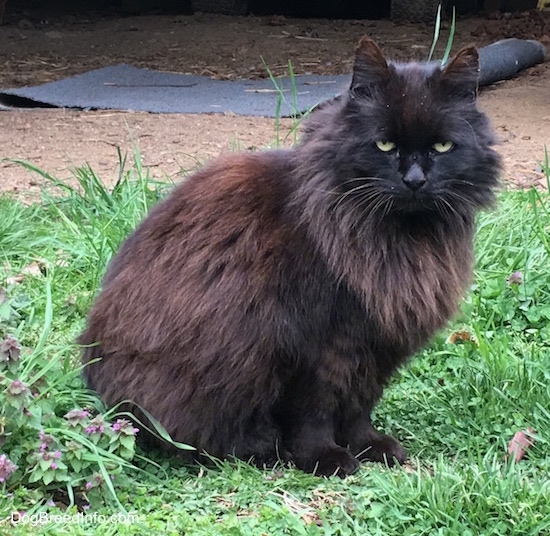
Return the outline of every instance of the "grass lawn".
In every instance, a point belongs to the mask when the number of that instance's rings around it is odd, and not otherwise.
[[[284,466],[263,471],[242,463],[217,462],[214,467],[184,466],[177,460],[135,450],[133,425],[102,406],[93,394],[84,389],[79,374],[79,349],[74,345],[110,257],[146,212],[170,188],[149,178],[138,157],[130,170],[121,165],[120,180],[113,190],[106,189],[90,169],[76,170],[81,189],[44,190],[43,200],[27,206],[6,195],[0,201],[0,315],[0,456],[0,534],[197,535],[498,535],[550,535],[550,196],[536,191],[502,191],[496,211],[482,214],[478,221],[476,278],[459,317],[396,377],[376,411],[375,422],[381,429],[398,437],[410,453],[410,463],[394,470],[368,463],[348,479],[320,478]],[[506,459],[507,445],[516,432],[530,428],[535,443],[519,463]],[[13,512],[26,512],[18,523],[12,524]],[[57,182],[43,173],[48,185]],[[547,154],[544,171],[550,176]]]

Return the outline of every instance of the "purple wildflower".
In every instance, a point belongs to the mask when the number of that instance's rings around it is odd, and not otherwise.
[[[86,490],[90,490],[93,486],[93,483],[91,481],[87,481],[85,486]]]
[[[9,460],[5,454],[1,454],[0,457],[0,482],[3,482],[10,477],[13,472],[19,467]]]
[[[18,396],[24,393],[27,389],[27,385],[23,382],[19,380],[14,380],[11,384],[7,389],[7,391],[10,395],[14,396]]]
[[[139,431],[139,429],[134,427],[132,423],[125,419],[118,419],[111,427],[113,431],[118,432],[125,435],[136,435]]]
[[[71,425],[75,426],[81,421],[85,419],[89,416],[89,412],[85,410],[79,409],[73,409],[64,415],[65,419],[67,419]]]
[[[50,465],[50,467],[53,471],[54,470],[58,469],[58,465],[54,462],[53,461]]]
[[[55,439],[52,435],[48,434],[45,433],[42,429],[39,433],[39,440],[41,441],[40,450],[42,452],[46,450],[49,446],[51,444],[55,441]]]
[[[507,278],[507,282],[509,286],[517,285],[515,286],[520,285],[523,281],[523,276],[521,272],[519,271],[515,271]]]
[[[9,336],[5,339],[4,339],[0,345],[0,361],[8,362],[11,361],[17,361],[20,357],[21,347],[17,339],[13,336]]]
[[[105,421],[101,415],[98,415],[89,421],[87,426],[85,429],[85,433],[88,435],[96,434],[100,435],[106,430],[104,425]]]

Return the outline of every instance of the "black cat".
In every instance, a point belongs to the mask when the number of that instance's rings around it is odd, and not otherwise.
[[[463,48],[444,69],[437,63],[387,63],[374,41],[363,37],[357,49],[350,92],[312,114],[300,143],[293,149],[234,155],[215,161],[180,184],[168,198],[155,207],[113,258],[80,342],[85,345],[84,362],[101,358],[85,368],[86,380],[109,405],[129,399],[155,416],[175,439],[216,457],[235,456],[260,464],[291,459],[301,469],[324,475],[354,473],[361,460],[404,462],[407,453],[395,438],[376,432],[369,417],[392,373],[453,316],[472,276],[472,238],[476,211],[491,204],[501,166],[487,118],[476,107],[478,56],[474,47]]]

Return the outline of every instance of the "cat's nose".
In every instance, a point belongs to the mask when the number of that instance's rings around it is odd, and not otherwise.
[[[410,189],[415,192],[421,188],[425,184],[427,180],[425,175],[422,169],[418,163],[414,163],[403,177],[403,181],[406,185]]]

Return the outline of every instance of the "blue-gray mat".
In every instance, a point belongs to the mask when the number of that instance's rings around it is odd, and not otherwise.
[[[88,109],[111,109],[165,113],[234,113],[239,115],[288,117],[297,112],[304,112],[321,102],[328,100],[346,90],[350,82],[351,75],[326,76],[316,75],[277,79],[278,90],[270,79],[229,81],[213,80],[207,77],[161,72],[119,64],[39,86],[0,90],[0,105],[11,107],[43,106]],[[545,60],[545,48],[540,42],[514,39],[507,39],[480,49],[481,86],[500,80],[512,77],[525,68]]]
[[[90,109],[115,109],[164,113],[231,113],[254,116],[275,116],[280,101],[280,117],[290,116],[295,108],[303,112],[318,103],[328,99],[345,90],[350,80],[350,76],[298,76],[294,78],[295,90],[290,78],[277,79],[282,92],[278,91],[270,79],[225,81],[211,79],[205,76],[184,75],[156,71],[118,64],[39,86],[10,90],[0,93],[0,102],[7,106],[30,105],[34,102],[46,104],[51,106]]]

